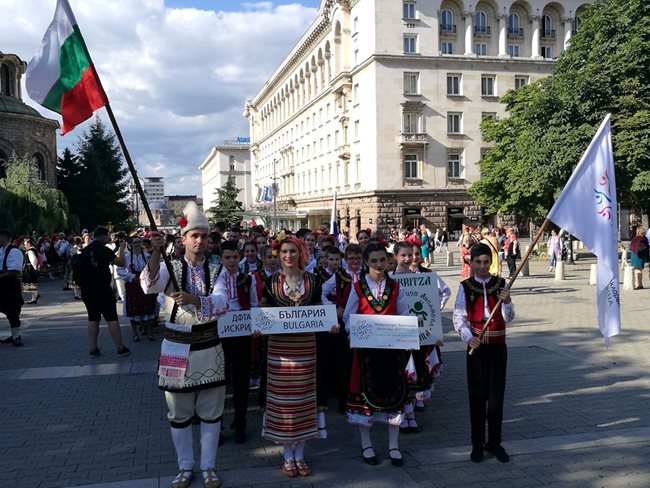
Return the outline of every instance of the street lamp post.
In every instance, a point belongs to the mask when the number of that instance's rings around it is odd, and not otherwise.
[[[31,168],[31,163],[27,163],[27,181],[29,200],[29,229],[31,233],[31,231],[33,227],[32,216],[32,191]]]

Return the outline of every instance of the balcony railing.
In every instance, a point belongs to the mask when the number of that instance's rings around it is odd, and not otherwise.
[[[554,30],[544,30],[541,35],[542,39],[555,39],[556,37],[556,31]]]
[[[490,26],[475,26],[474,29],[474,35],[478,37],[487,37],[491,36],[491,31]]]
[[[400,144],[405,145],[423,145],[428,144],[428,135],[425,133],[400,133]]]
[[[524,30],[523,28],[517,29],[508,28],[508,38],[523,38],[524,36]]]
[[[455,34],[457,31],[457,27],[456,25],[446,24],[440,24],[440,33],[443,34]]]
[[[345,144],[336,148],[336,151],[338,158],[346,160],[350,158],[350,148],[349,144]]]

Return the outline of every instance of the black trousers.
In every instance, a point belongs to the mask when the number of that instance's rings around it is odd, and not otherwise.
[[[349,344],[348,335],[343,326],[341,326],[340,333],[336,335],[336,358],[335,369],[338,406],[339,412],[344,412],[346,407],[349,393],[350,377],[351,373],[352,353]]]
[[[513,275],[516,269],[516,262],[517,258],[514,256],[508,256],[507,259],[507,263],[509,271],[509,276]]]
[[[242,430],[246,428],[246,417],[248,406],[251,371],[251,336],[224,338],[221,341],[225,357],[226,375],[232,383],[233,391],[233,401],[235,414],[232,426],[235,430]]]
[[[487,419],[488,427],[488,444],[495,447],[501,444],[502,436],[503,405],[506,381],[507,349],[506,344],[483,344],[471,356],[467,354],[467,376],[471,425],[471,438],[473,448],[481,448],[485,443],[485,424]]]

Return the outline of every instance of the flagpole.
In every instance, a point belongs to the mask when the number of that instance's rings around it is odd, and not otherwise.
[[[507,283],[504,289],[510,290],[521,270],[528,260],[535,246],[543,234],[550,221],[547,217],[540,227],[537,234],[517,267]],[[478,339],[482,342],[484,336],[492,319],[501,306],[503,299],[499,298],[487,319],[481,331],[478,336]],[[476,348],[470,348],[468,355],[472,356]]]
[[[87,49],[86,52],[90,61],[92,69],[106,100],[105,108],[109,117],[114,132],[117,138],[126,161],[137,191],[146,214],[149,220],[150,227],[152,231],[157,232],[157,226],[147,200],[146,195],[142,187],[134,165],[109,101],[93,62]],[[161,255],[167,268],[174,291],[178,292],[180,289],[170,260],[163,247],[161,250]]]

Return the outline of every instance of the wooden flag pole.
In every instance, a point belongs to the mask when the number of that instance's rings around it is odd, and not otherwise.
[[[149,220],[151,230],[157,233],[157,226],[150,208],[144,191],[142,187],[136,170],[125,143],[109,102],[107,102],[105,106],[114,131],[117,137],[126,161],[137,191],[144,209]],[[161,255],[164,261],[166,267],[169,273],[170,279],[175,292],[181,291],[180,289],[170,260],[163,247],[161,251]],[[100,79],[96,72],[97,79]],[[95,69],[93,64],[93,70]]]
[[[510,290],[524,265],[528,260],[535,246],[543,234],[550,221],[546,218],[539,229],[537,234],[531,243],[527,251],[517,267],[515,271],[506,285],[505,289]],[[489,325],[497,311],[499,311],[503,300],[499,298],[487,319],[478,337],[478,339],[482,342]],[[473,355],[475,348],[471,348],[469,351],[469,355]]]

